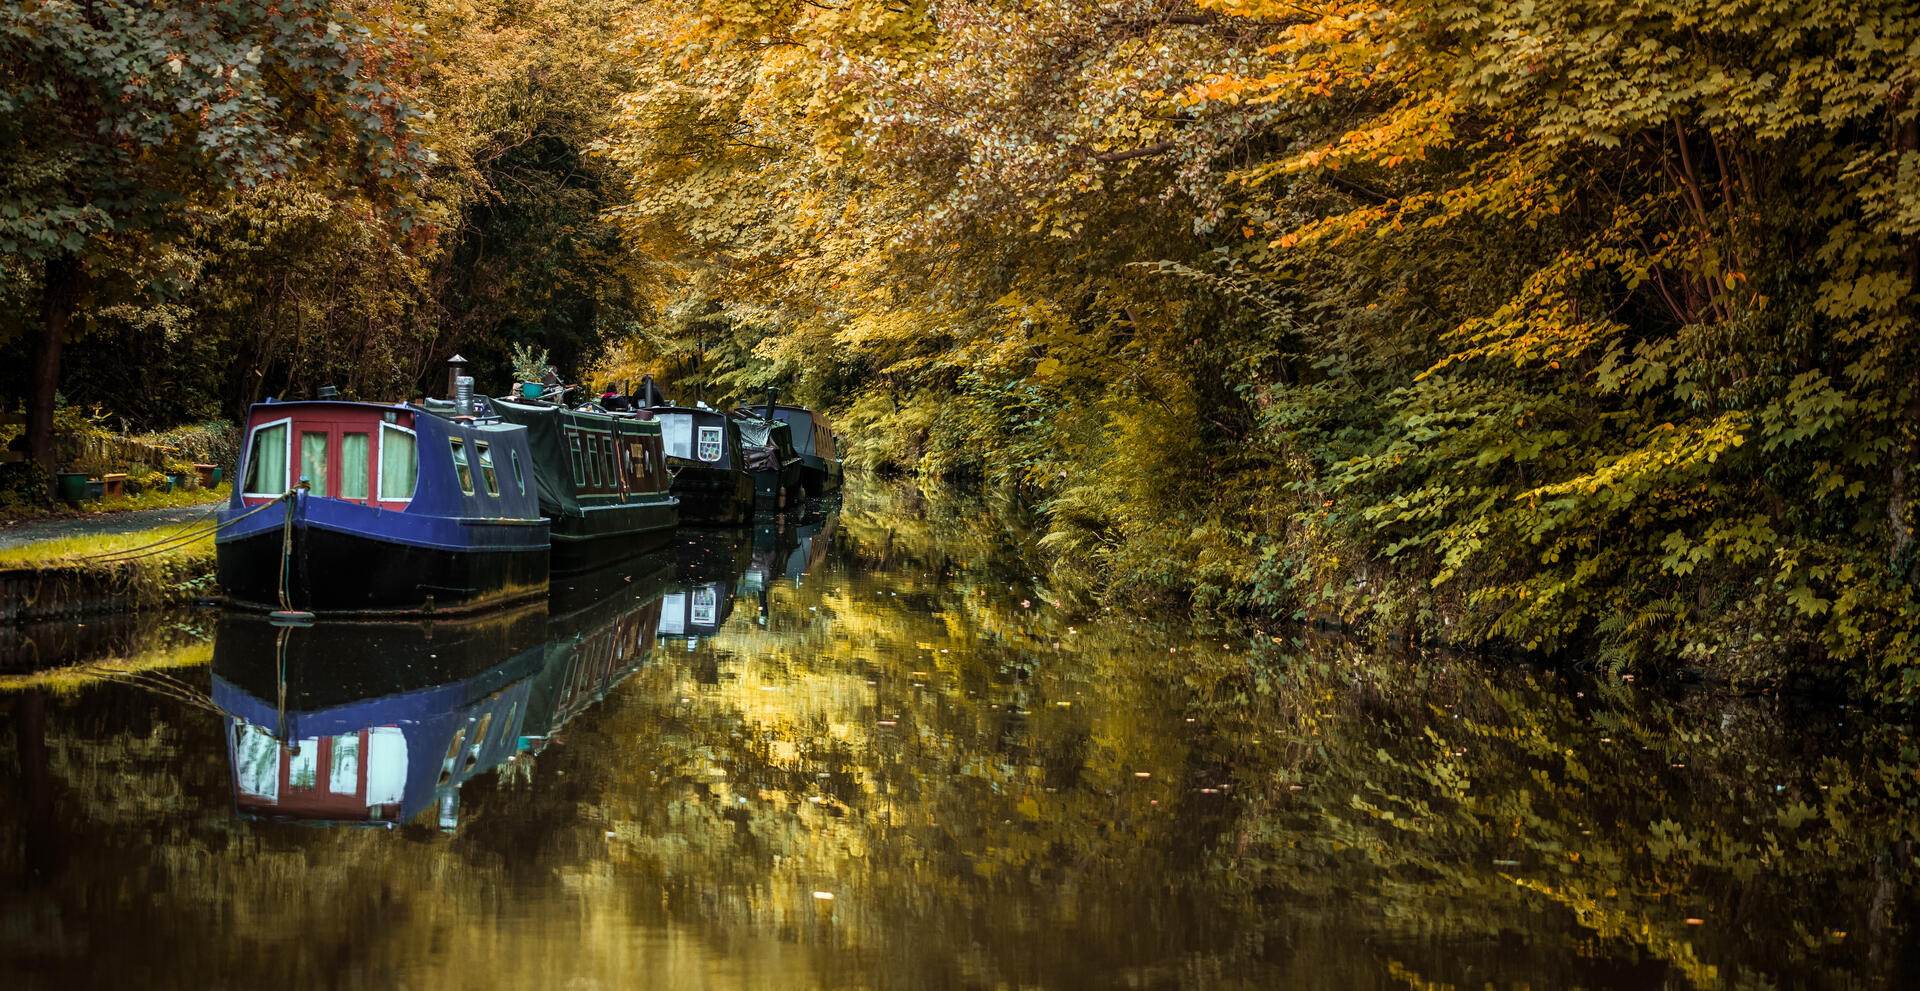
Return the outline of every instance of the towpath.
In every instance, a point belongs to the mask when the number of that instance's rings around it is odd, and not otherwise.
[[[200,505],[91,514],[58,518],[39,519],[0,524],[0,550],[37,542],[78,536],[122,534],[175,523],[187,523],[203,520],[211,521],[213,513],[225,503],[210,503]]]

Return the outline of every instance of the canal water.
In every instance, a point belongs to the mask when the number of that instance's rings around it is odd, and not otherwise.
[[[981,499],[870,484],[784,524],[682,536],[671,551],[556,592],[543,606],[478,621],[292,628],[198,612],[145,620],[109,654],[0,670],[0,988],[245,988],[1763,988],[1914,986],[1919,757],[1908,726],[1851,709],[1604,679],[1435,653],[1388,651],[1295,629],[1206,629],[1181,614],[1078,608],[1047,587],[1019,512]]]

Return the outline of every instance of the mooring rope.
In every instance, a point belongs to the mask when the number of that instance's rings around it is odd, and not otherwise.
[[[217,522],[212,526],[181,533],[176,533],[150,543],[122,550],[105,552],[81,559],[82,563],[120,563],[156,555],[178,549],[177,545],[185,545],[238,523],[284,500],[289,500],[296,490],[290,490],[284,494],[245,513],[223,522]],[[187,524],[188,528],[199,526],[200,520]]]
[[[284,497],[287,504],[285,520],[283,526],[282,554],[279,571],[279,604],[283,612],[292,612],[287,590],[290,569],[293,527],[296,503],[293,499]]]

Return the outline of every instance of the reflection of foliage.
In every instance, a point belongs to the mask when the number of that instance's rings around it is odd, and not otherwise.
[[[106,689],[53,709],[49,737],[58,806],[81,852],[42,896],[0,895],[0,940],[69,934],[40,953],[77,960],[109,930],[141,965],[225,983],[288,983],[349,958],[368,983],[393,983],[424,968],[498,985],[580,976],[623,987],[645,978],[678,985],[960,987],[1538,986],[1808,987],[1897,979],[1912,916],[1916,752],[1905,731],[1852,711],[1793,712],[1708,691],[1665,699],[1620,682],[1588,683],[1525,669],[1499,673],[1454,657],[1380,654],[1335,641],[1280,644],[1170,632],[1142,619],[1064,613],[1034,584],[1026,519],[1010,507],[942,492],[853,491],[829,526],[774,536],[774,553],[755,552],[728,623],[711,639],[671,643],[537,757],[468,784],[457,836],[286,828],[231,820],[222,722]],[[256,953],[179,935],[243,917]],[[0,816],[0,849],[18,849],[21,818]],[[144,898],[108,897],[127,876],[146,879]]]

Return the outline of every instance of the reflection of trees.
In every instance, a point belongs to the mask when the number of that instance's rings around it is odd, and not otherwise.
[[[480,776],[462,791],[468,821],[457,836],[290,829],[234,820],[218,724],[197,712],[117,686],[47,706],[48,782],[70,857],[42,895],[0,894],[0,958],[80,958],[112,949],[137,984],[238,982],[533,985],[573,976],[614,986],[1112,987],[1677,986],[1742,988],[1844,985],[1907,975],[1916,754],[1903,730],[1839,713],[1813,717],[1705,693],[1667,701],[1624,685],[1571,685],[1525,669],[1495,674],[1475,662],[1378,654],[1335,642],[1247,651],[1116,621],[1060,616],[1035,590],[1018,517],[986,502],[850,493],[822,564],[769,580],[765,626],[744,602],[716,636],[664,644],[618,688],[564,725],[531,772]],[[19,876],[24,836],[18,817],[0,817],[8,875]],[[219,927],[244,940],[187,938]]]
[[[1214,851],[1218,868],[1236,872],[1263,898],[1310,899],[1336,908],[1327,918],[1405,944],[1395,958],[1411,972],[1453,981],[1464,977],[1455,949],[1429,946],[1432,934],[1482,933],[1508,962],[1483,961],[1481,972],[1537,981],[1543,959],[1593,957],[1601,947],[1626,945],[1645,956],[1636,983],[1669,968],[1681,985],[1697,987],[1839,986],[1914,970],[1893,958],[1912,917],[1915,755],[1902,730],[1884,726],[1858,734],[1847,711],[1791,712],[1710,692],[1668,701],[1623,684],[1572,685],[1526,670],[1496,674],[1468,661],[1379,656],[1339,643],[1262,659],[1282,673],[1274,681],[1216,672],[1206,679],[1193,706],[1221,728],[1225,751],[1254,757],[1235,778],[1243,810],[1235,846]],[[1529,933],[1529,952],[1514,955],[1506,943]]]

